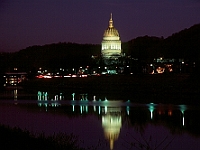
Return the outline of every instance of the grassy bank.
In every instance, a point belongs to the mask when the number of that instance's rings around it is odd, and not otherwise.
[[[2,125],[0,125],[0,133],[1,144],[0,148],[4,150],[5,149],[14,149],[19,150],[17,149],[24,150],[42,150],[46,149],[51,150],[62,150],[66,149],[75,150],[84,150],[84,148],[80,148],[78,145],[78,141],[77,137],[71,134],[72,135],[68,135],[61,133],[56,135],[45,137],[44,134],[40,134],[38,135],[31,133],[28,131],[21,130],[20,128],[12,128]]]

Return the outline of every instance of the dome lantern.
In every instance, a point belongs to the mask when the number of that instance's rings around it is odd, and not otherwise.
[[[113,25],[112,14],[111,12],[111,17],[109,21],[109,28],[113,28],[114,26]]]

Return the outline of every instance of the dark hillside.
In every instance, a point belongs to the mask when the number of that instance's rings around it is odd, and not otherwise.
[[[138,58],[140,60],[151,60],[152,62],[153,58],[154,58],[158,56],[157,51],[154,51],[154,47],[160,43],[160,42],[164,40],[163,39],[161,36],[161,38],[157,37],[143,36],[145,37],[137,37],[136,39],[132,39],[132,40],[128,42],[128,51],[131,56],[135,58]]]
[[[96,54],[96,55],[100,54],[100,45],[85,44],[67,43],[59,43],[57,44],[53,44],[41,46],[32,46],[15,53],[11,54],[11,58],[9,61],[10,68],[16,67],[21,68],[23,68],[23,71],[27,71],[31,68],[36,68],[43,67],[48,69],[52,69],[60,67],[66,68],[69,67],[74,67],[88,65],[92,64],[91,60],[91,56]]]
[[[0,62],[1,72],[12,71],[13,67],[21,68],[20,72],[21,71],[29,71],[41,67],[45,68],[49,70],[54,70],[61,67],[66,68],[85,66],[89,65],[90,66],[95,63],[91,56],[96,55],[100,56],[101,52],[101,45],[86,44],[66,43],[58,43],[56,44],[51,44],[40,46],[31,46],[18,52],[12,53],[2,53],[0,57]],[[162,37],[154,37],[148,36],[138,37],[122,44],[123,53],[126,53],[126,55],[131,55],[132,58],[137,58],[139,62],[145,63],[145,64],[153,61],[154,58],[162,57],[167,58],[182,58],[187,62],[192,64],[195,62],[196,67],[199,68],[200,60],[200,23],[189,28],[173,34],[173,35],[165,39]]]
[[[165,48],[161,50],[165,51],[165,55],[168,57],[176,57],[188,59],[196,61],[198,58],[199,60],[200,42],[200,24],[198,24],[188,28],[190,29],[185,29],[177,33],[176,33],[169,37],[164,40],[163,48]]]

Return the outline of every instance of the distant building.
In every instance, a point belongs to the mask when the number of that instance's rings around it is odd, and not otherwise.
[[[4,86],[16,86],[21,82],[27,78],[27,73],[25,72],[8,72],[10,73],[5,73],[3,77],[5,78],[5,81]]]
[[[105,59],[119,59],[117,58],[121,57],[122,52],[121,47],[121,42],[119,34],[117,29],[115,29],[112,18],[112,14],[111,13],[111,17],[109,21],[109,25],[107,29],[106,29],[104,33],[103,38],[101,45],[102,45],[101,50],[102,57]]]

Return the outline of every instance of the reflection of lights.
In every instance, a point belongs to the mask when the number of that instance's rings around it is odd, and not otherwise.
[[[88,106],[86,104],[85,109],[86,107],[86,112],[88,112]]]
[[[54,107],[58,107],[60,104],[56,102],[55,103],[51,103],[50,106]]]
[[[60,93],[60,98],[58,99],[62,100],[62,93]]]
[[[105,115],[107,112],[107,106],[105,106]]]
[[[74,102],[75,93],[72,93],[73,98],[72,99]]]
[[[82,106],[80,106],[81,115],[82,113],[83,109],[82,111]]]
[[[49,99],[46,97],[48,96],[47,92],[43,95],[45,96],[45,100]]]
[[[75,106],[73,105],[72,104],[73,108],[73,113],[75,110]]]
[[[18,93],[16,88],[14,91],[14,100],[17,100],[17,95]]]
[[[151,119],[153,119],[153,112],[155,109],[154,104],[152,103],[150,103],[149,108],[149,110],[151,114]]]
[[[103,117],[102,115],[102,126],[104,130],[104,134],[106,139],[109,140],[110,145],[110,149],[113,149],[114,147],[114,142],[118,139],[120,132],[121,126],[122,126],[121,109],[120,107],[114,107],[116,108],[110,107],[112,108],[108,107],[107,114],[106,113]]]
[[[99,115],[101,112],[101,107],[99,105]]]
[[[39,91],[38,92],[38,100],[41,100],[42,93]]]
[[[93,98],[93,101],[96,101],[96,96],[94,94]]]
[[[183,116],[182,119],[182,124],[184,127],[185,124],[184,113],[187,108],[187,106],[185,105],[179,105],[180,109],[181,112]]]
[[[171,116],[172,114],[172,110],[168,110],[168,115]]]
[[[84,112],[88,113],[88,106],[86,105],[80,105],[80,110],[81,114]],[[73,109],[74,109],[74,108],[73,107]]]
[[[129,112],[130,108],[131,107],[127,106],[126,109],[128,116],[129,114]]]
[[[54,100],[58,100],[58,95],[55,95],[54,98]]]

